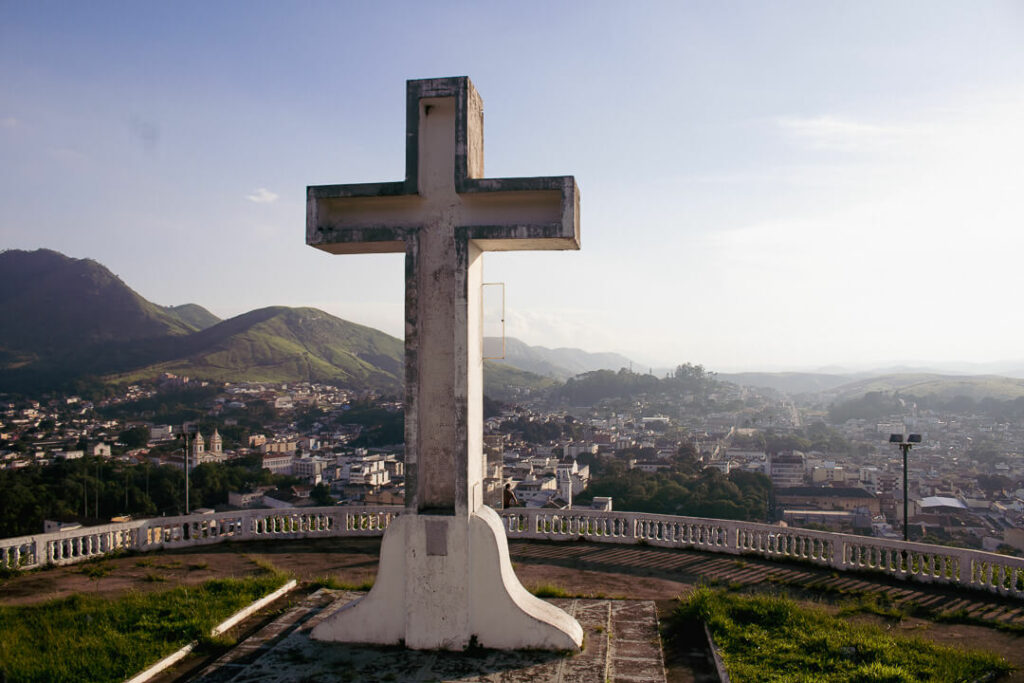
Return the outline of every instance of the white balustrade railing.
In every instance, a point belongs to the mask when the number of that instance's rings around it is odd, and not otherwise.
[[[879,572],[895,578],[970,587],[1024,600],[1024,559],[980,551],[738,521],[582,509],[564,510],[517,508],[499,511],[508,538],[646,545],[805,562],[841,571]],[[405,510],[399,506],[337,506],[329,507],[244,510],[210,514],[150,519],[0,540],[0,569],[28,569],[74,563],[122,551],[144,551],[198,546],[233,540],[299,539],[325,537],[381,536],[392,520]]]

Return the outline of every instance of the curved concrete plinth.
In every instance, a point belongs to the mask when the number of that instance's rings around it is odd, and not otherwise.
[[[400,645],[415,649],[462,650],[473,642],[485,648],[504,649],[580,650],[584,631],[572,616],[527,592],[516,578],[509,558],[507,541],[496,511],[484,506],[468,517],[404,514],[392,523],[382,541],[380,567],[373,589],[368,595],[343,607],[314,628],[311,635],[315,640]]]

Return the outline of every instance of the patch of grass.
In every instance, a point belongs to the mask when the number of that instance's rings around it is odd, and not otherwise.
[[[167,581],[166,577],[155,572],[147,572],[145,576],[143,577],[145,581],[152,583],[163,582]]]
[[[897,606],[886,594],[873,592],[866,592],[841,602],[838,614],[842,616],[857,614],[871,614],[896,621],[901,621],[909,615],[912,605]]]
[[[287,578],[275,572],[255,577],[211,580],[199,585],[143,594],[129,594],[116,600],[79,594],[67,598],[29,606],[0,606],[0,680],[21,681],[123,681],[155,661],[194,640],[204,643],[227,643],[208,636],[213,627],[238,610],[283,584]]]
[[[14,578],[22,573],[20,569],[7,566],[0,566],[0,580],[5,580],[10,578]]]
[[[1013,634],[1024,634],[1024,624],[1013,622],[1001,621],[995,618],[970,614],[964,609],[950,611],[923,606],[912,600],[897,602],[893,600],[883,591],[875,589],[843,588],[827,584],[809,585],[800,581],[769,575],[766,579],[766,583],[775,584],[805,592],[810,592],[839,599],[840,614],[853,614],[862,613],[873,614],[898,621],[911,616],[938,622],[964,624],[982,626]],[[719,582],[712,581],[709,585],[719,585]]]
[[[530,589],[530,592],[533,593],[536,597],[545,598],[565,598],[572,597],[566,590],[554,584],[548,583],[539,584]]]
[[[852,623],[818,609],[801,607],[791,600],[770,596],[745,596],[699,587],[690,597],[682,601],[670,621],[678,625],[694,618],[706,623],[720,649],[730,677],[734,682],[755,681],[823,683],[857,681],[896,682],[976,680],[1010,671],[1010,664],[994,654],[940,646],[915,638],[898,637],[876,626]]]
[[[142,559],[136,560],[135,565],[138,567],[150,567],[154,566],[154,561],[149,558]]]
[[[204,561],[198,561],[200,562],[190,563],[187,565],[188,571],[204,570],[208,568],[208,562]]]
[[[282,574],[283,572],[271,562],[263,558],[253,556],[248,554],[243,556],[265,572]]]
[[[100,562],[96,563],[90,563],[82,565],[78,571],[91,579],[98,579],[106,576],[113,572],[114,567],[104,562]]]
[[[374,586],[374,580],[367,580],[357,584],[355,583],[341,580],[334,576],[324,575],[314,579],[308,584],[313,588],[324,588],[336,590],[368,591]]]
[[[170,560],[163,563],[154,564],[155,568],[166,569],[178,569],[182,567],[182,562],[179,560]]]

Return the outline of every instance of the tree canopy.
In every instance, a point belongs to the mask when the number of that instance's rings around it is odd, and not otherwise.
[[[755,521],[768,521],[771,507],[771,481],[762,474],[739,471],[732,472],[727,476],[714,468],[700,468],[691,452],[681,452],[671,463],[671,469],[650,473],[635,469],[630,470],[622,459],[609,456],[601,457],[594,466],[595,473],[581,501],[597,496],[611,496],[616,509],[621,510],[676,515]]]

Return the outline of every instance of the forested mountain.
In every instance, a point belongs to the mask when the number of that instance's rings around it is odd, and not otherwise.
[[[138,295],[107,268],[90,259],[73,259],[54,251],[40,249],[30,252],[15,250],[0,252],[0,319],[5,321],[0,341],[0,348],[29,360],[66,353],[87,344],[190,334],[198,328]]]

